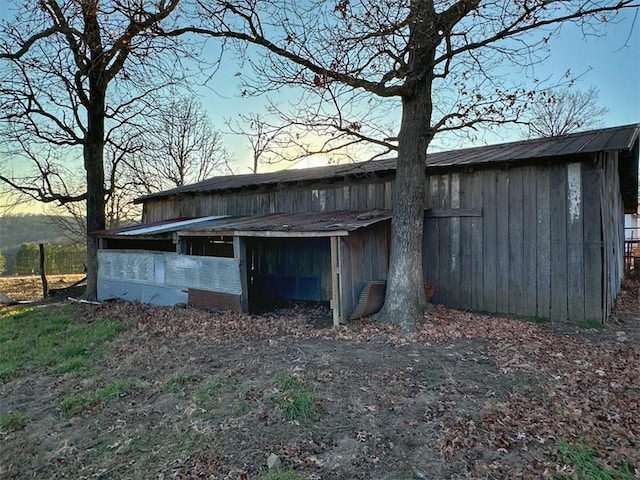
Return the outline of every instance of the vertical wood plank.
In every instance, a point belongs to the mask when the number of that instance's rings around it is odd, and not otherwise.
[[[485,211],[482,217],[471,217],[470,221],[471,235],[470,241],[471,247],[471,283],[472,303],[471,308],[477,311],[487,310],[484,305],[483,256],[483,229],[485,217]],[[468,208],[483,208],[483,172],[475,172],[472,177],[470,203]]]
[[[245,238],[234,236],[233,241],[234,258],[236,258],[239,262],[241,290],[240,305],[241,303],[241,310],[244,314],[249,312],[249,293],[247,275],[248,266],[247,262]]]
[[[524,279],[523,256],[524,251],[523,240],[523,203],[528,200],[524,198],[523,191],[523,168],[515,168],[509,171],[508,200],[508,232],[509,240],[508,244],[509,298],[509,313],[518,315],[522,315],[524,310],[523,296]]]
[[[449,218],[438,218],[434,220],[437,225],[438,239],[438,264],[439,268],[438,291],[439,302],[450,306],[451,287],[452,287],[450,279],[451,275],[451,259],[452,255],[451,242],[451,223]],[[448,175],[440,175],[438,179],[438,208],[450,208],[449,183],[450,179]]]
[[[550,166],[550,191],[552,196],[550,225],[551,231],[551,319],[558,321],[567,321],[567,315],[567,199],[566,164]]]
[[[340,285],[341,279],[339,271],[338,237],[332,236],[330,238],[331,275],[331,288],[332,292],[331,299],[331,303],[333,322],[334,327],[339,326],[341,322],[341,316],[342,308],[340,300]]]
[[[498,171],[496,175],[496,284],[496,311],[505,313],[509,311],[509,210],[508,206],[509,198],[509,171]]]
[[[536,166],[523,169],[523,278],[523,315],[532,317],[537,315],[537,260],[536,256],[537,248],[537,185],[537,173],[539,169]]]
[[[567,225],[567,239],[568,243],[567,254],[567,284],[568,304],[567,308],[569,321],[583,321],[585,316],[584,301],[584,236],[583,225],[584,220],[583,210],[584,202],[583,198],[582,169],[581,163],[570,163],[566,165],[567,171],[567,208],[568,212]]]
[[[439,276],[439,233],[437,219],[433,218],[425,218],[423,230],[424,230],[423,259],[423,270],[425,278],[425,282],[436,286],[436,293],[433,299],[434,303],[439,302],[440,279]],[[428,178],[429,200],[429,205],[437,205],[438,199],[438,176],[432,176]]]
[[[583,204],[584,226],[584,287],[585,301],[584,305],[585,319],[594,319],[603,320],[603,311],[602,307],[603,287],[602,281],[603,269],[603,248],[600,186],[601,164],[597,162],[583,164]]]
[[[461,264],[462,260],[461,243],[461,217],[453,217],[447,220],[450,226],[450,262],[449,281],[450,285],[449,290],[449,305],[453,307],[460,308],[461,296],[461,285],[462,281],[461,274]],[[461,189],[460,174],[454,173],[449,176],[449,202],[450,208],[455,209],[460,208],[461,204]]]
[[[536,316],[545,319],[549,319],[551,315],[551,209],[550,170],[547,168],[541,168],[537,171],[536,180],[536,216],[537,220],[536,229],[536,256],[537,260],[536,273]]]
[[[483,243],[482,247],[483,263],[483,302],[485,310],[491,312],[497,312],[498,303],[497,298],[497,246],[498,242],[497,217],[497,172],[492,170],[483,172],[482,182],[483,186]]]

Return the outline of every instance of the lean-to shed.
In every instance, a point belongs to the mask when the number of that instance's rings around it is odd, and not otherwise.
[[[624,271],[624,213],[638,211],[638,137],[640,125],[634,124],[578,133],[559,137],[530,140],[430,154],[425,162],[427,177],[425,185],[424,269],[425,283],[436,285],[435,302],[458,308],[574,321],[605,320],[619,291]],[[279,213],[327,214],[336,211],[360,212],[374,210],[391,211],[396,159],[249,175],[218,177],[140,198],[144,222],[158,222],[181,217],[226,216],[252,216]],[[343,276],[358,265],[341,264],[338,269]],[[354,282],[354,290],[362,289],[363,283]],[[366,238],[367,229],[357,229]]]
[[[390,212],[376,211],[362,212],[349,211],[272,214],[241,217],[221,216],[165,221],[100,232],[101,247],[98,253],[98,299],[121,298],[162,305],[187,304],[195,306],[248,312],[262,309],[284,300],[324,302],[332,307],[334,325],[346,321],[354,311],[362,285],[371,281],[385,280],[387,270],[390,221]]]

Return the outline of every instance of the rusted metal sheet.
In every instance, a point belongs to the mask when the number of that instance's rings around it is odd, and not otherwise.
[[[238,312],[242,312],[241,296],[237,295],[233,295],[190,288],[188,290],[188,305],[196,308],[221,310]]]

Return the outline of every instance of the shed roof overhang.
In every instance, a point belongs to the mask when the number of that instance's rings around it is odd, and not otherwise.
[[[391,219],[391,211],[372,210],[370,211],[344,211],[312,213],[281,213],[241,217],[205,217],[194,219],[163,222],[154,224],[143,224],[129,227],[125,230],[118,229],[99,232],[95,235],[103,238],[136,239],[160,239],[175,235],[179,237],[200,236],[285,237],[324,237],[347,236],[349,232],[370,226],[383,221]]]

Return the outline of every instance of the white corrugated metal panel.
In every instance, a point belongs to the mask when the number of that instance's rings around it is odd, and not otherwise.
[[[116,234],[118,235],[132,236],[139,235],[157,234],[175,231],[186,228],[200,226],[209,222],[214,222],[221,219],[227,218],[230,216],[227,215],[223,216],[211,216],[196,218],[197,219],[182,220],[174,222],[164,223],[160,225],[146,226],[142,225],[138,228],[133,228]]]

